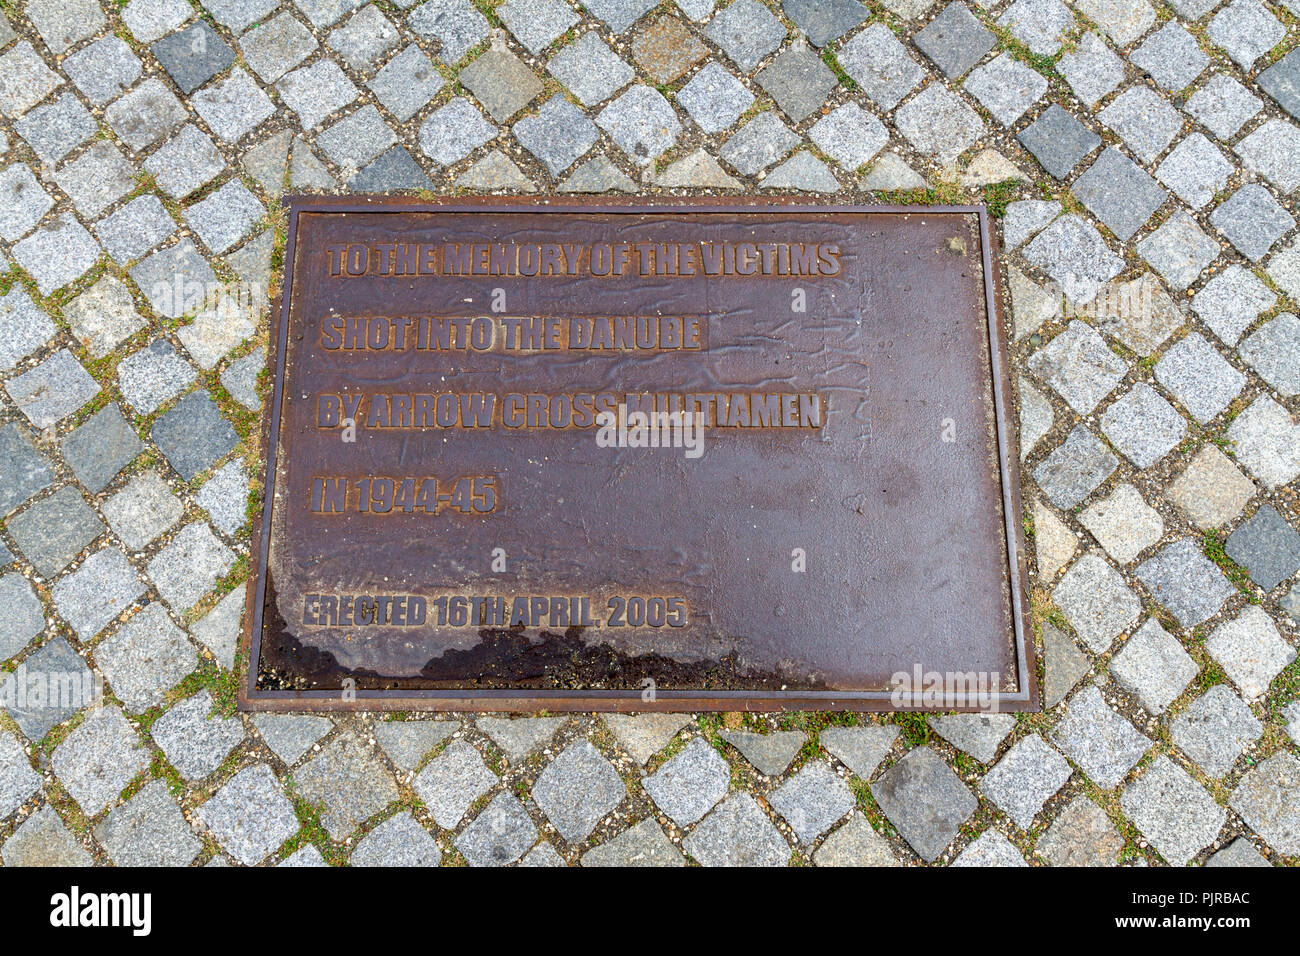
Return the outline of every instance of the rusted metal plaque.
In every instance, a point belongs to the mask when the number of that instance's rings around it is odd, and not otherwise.
[[[990,232],[983,208],[871,208],[678,202],[596,206],[552,201],[448,203],[350,197],[293,200],[267,437],[266,503],[250,599],[248,707],[528,710],[881,709],[1026,709],[1036,706],[1004,337],[997,311]]]

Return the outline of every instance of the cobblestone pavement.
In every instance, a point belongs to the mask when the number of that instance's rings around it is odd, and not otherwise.
[[[7,697],[0,719],[0,856],[5,864],[664,864],[1295,864],[1300,857],[1300,666],[1296,662],[1300,553],[1300,318],[1300,203],[1300,4],[1295,0],[990,0],[784,0],[582,0],[375,0],[36,0],[0,3],[0,518],[0,649]],[[988,201],[1000,227],[1014,345],[1035,611],[1046,699],[1042,715],[846,717],[838,714],[397,719],[235,713],[236,641],[247,567],[268,298],[237,293],[280,281],[284,191],[388,191],[799,193],[859,202]],[[40,705],[41,676],[54,674],[73,690],[103,679],[103,706]],[[191,300],[187,283],[232,283],[229,297]]]

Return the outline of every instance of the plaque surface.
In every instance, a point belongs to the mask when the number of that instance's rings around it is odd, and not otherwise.
[[[590,206],[558,202],[430,202],[349,197],[292,200],[282,309],[273,337],[274,390],[267,425],[266,501],[249,597],[247,707],[527,710],[1029,708],[1036,706],[1004,335],[997,314],[988,223],[982,207],[887,208],[677,203]]]

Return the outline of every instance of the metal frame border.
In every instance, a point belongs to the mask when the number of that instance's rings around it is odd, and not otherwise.
[[[923,706],[895,708],[887,691],[778,691],[662,690],[653,701],[642,701],[640,690],[502,689],[355,690],[355,699],[343,700],[339,691],[270,691],[256,688],[280,426],[299,216],[303,213],[577,213],[636,215],[679,211],[698,214],[763,211],[774,207],[784,212],[820,214],[973,215],[978,217],[998,455],[1004,517],[1018,690],[995,695],[990,711],[1035,712],[1041,709],[1029,607],[1028,561],[1024,543],[1018,454],[1012,429],[1007,337],[1001,309],[1000,277],[994,263],[995,241],[986,205],[933,206],[820,204],[798,197],[731,197],[725,202],[712,197],[605,197],[594,203],[571,197],[495,197],[430,199],[408,196],[367,195],[335,196],[285,195],[281,204],[290,211],[278,313],[273,342],[274,382],[269,415],[262,419],[262,441],[266,465],[259,536],[246,593],[246,615],[239,642],[248,666],[239,684],[238,707],[246,711],[398,711],[556,712],[855,711],[935,710]],[[976,711],[974,704],[941,710]]]

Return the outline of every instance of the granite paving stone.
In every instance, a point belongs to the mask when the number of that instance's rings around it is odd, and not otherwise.
[[[62,79],[44,63],[29,41],[24,39],[0,56],[0,112],[12,119],[20,116],[62,83]]]
[[[394,146],[350,178],[347,183],[349,189],[359,192],[380,192],[392,190],[427,189],[433,184],[408,150],[400,146]]]
[[[140,713],[163,702],[167,692],[195,669],[198,663],[197,653],[183,631],[173,623],[162,606],[155,601],[141,609],[116,631],[95,645],[93,652],[95,661],[117,696],[132,713]]]
[[[1146,172],[1112,146],[1102,151],[1097,159],[1074,183],[1072,189],[1077,198],[1122,240],[1127,240],[1142,227],[1168,196]]]
[[[12,242],[28,234],[54,205],[54,200],[42,187],[27,165],[15,162],[0,171],[0,196],[5,201],[0,208],[0,237]],[[13,290],[7,295],[11,295],[22,290]]]
[[[1156,21],[1156,13],[1145,0],[1081,0],[1073,4],[1075,10],[1102,28],[1118,47],[1127,47],[1146,32]]]
[[[1226,186],[1234,168],[1210,141],[1200,133],[1192,133],[1170,152],[1157,169],[1156,176],[1194,210],[1204,207]]]
[[[1059,218],[1037,235],[1024,249],[1026,259],[1043,270],[1060,285],[1067,297],[1073,302],[1081,304],[1089,302],[1106,283],[1117,276],[1123,267],[1123,260],[1110,249],[1099,232],[1078,214],[1068,214]]]
[[[235,650],[241,631],[241,623],[244,610],[244,590],[237,586],[201,618],[189,626],[192,636],[211,652],[216,661],[228,670],[233,669]]]
[[[1215,73],[1188,99],[1185,108],[1189,114],[1213,133],[1220,140],[1227,141],[1237,134],[1243,126],[1257,115],[1263,105],[1263,101],[1228,73]]]
[[[782,7],[785,14],[804,34],[813,45],[819,48],[827,46],[863,22],[869,16],[866,8],[857,0],[783,0]]]
[[[349,864],[354,867],[422,867],[439,865],[442,855],[435,840],[415,819],[409,812],[400,812],[377,826],[359,840],[349,859]]]
[[[1247,837],[1239,837],[1226,847],[1216,852],[1206,861],[1205,866],[1210,867],[1267,867],[1272,865],[1256,850]]]
[[[419,769],[424,757],[436,746],[460,728],[460,722],[453,720],[412,720],[386,721],[375,723],[373,732],[378,744],[392,761],[402,770],[413,771]]]
[[[1247,570],[1252,580],[1267,592],[1283,581],[1291,578],[1300,567],[1300,534],[1270,505],[1264,504],[1254,515],[1237,527],[1227,539],[1224,549],[1228,557]]]
[[[153,471],[132,478],[125,486],[101,504],[101,510],[114,532],[131,551],[140,551],[179,521],[183,513],[183,505],[163,480]]]
[[[519,799],[511,794],[503,792],[497,795],[461,833],[455,842],[456,847],[471,866],[505,866],[518,860],[537,840],[538,831]]]
[[[1097,501],[1080,514],[1080,521],[1112,558],[1120,564],[1130,563],[1144,550],[1159,541],[1164,531],[1163,521],[1158,511],[1148,505],[1141,495],[1131,484],[1121,484],[1106,498]]]
[[[150,47],[151,52],[181,91],[186,94],[190,94],[232,64],[236,54],[206,22],[200,20],[190,27],[154,42]]]
[[[497,129],[482,116],[469,100],[463,97],[456,97],[429,115],[420,128],[419,139],[422,151],[437,164],[447,166],[454,164],[496,136]]]
[[[856,775],[865,780],[870,778],[889,753],[900,732],[895,725],[878,724],[880,725],[832,726],[820,732],[818,742],[826,751],[840,760]]]
[[[90,867],[93,863],[93,857],[75,838],[52,807],[46,804],[26,819],[5,842],[0,854],[6,867]]]
[[[1291,313],[1282,313],[1265,323],[1240,345],[1239,353],[1260,375],[1271,386],[1281,395],[1288,398],[1300,393],[1300,318]]]
[[[1135,465],[1140,468],[1149,468],[1161,460],[1182,441],[1187,432],[1186,423],[1182,416],[1149,385],[1139,382],[1107,408],[1101,417],[1102,430],[1111,443]]]
[[[696,64],[708,55],[709,49],[693,35],[680,20],[671,16],[663,16],[646,25],[633,39],[631,47],[634,60],[650,77],[657,85],[670,84],[682,77]]]
[[[1065,699],[1082,678],[1088,674],[1091,666],[1090,661],[1071,639],[1049,622],[1045,622],[1042,631],[1044,668],[1043,699],[1045,707],[1052,708]]]
[[[1026,45],[1033,54],[1050,57],[1061,49],[1063,36],[1075,26],[1075,19],[1069,8],[1057,0],[1015,0],[998,19],[998,25],[1009,30],[1012,36]]]
[[[583,867],[685,867],[685,858],[679,849],[670,841],[654,818],[647,818],[623,831],[612,839],[585,852],[580,859]]]
[[[408,16],[409,27],[418,35],[436,43],[435,52],[440,60],[450,65],[456,64],[475,46],[489,35],[489,22],[468,0],[429,0],[413,9]]]
[[[1069,85],[1073,92],[1086,107],[1095,108],[1098,102],[1119,87],[1125,79],[1125,64],[1095,32],[1086,32],[1080,37],[1074,49],[1061,56],[1057,63],[1057,70]]]
[[[192,124],[186,124],[172,138],[145,161],[144,169],[154,177],[158,187],[173,199],[183,199],[213,180],[227,166],[212,140]],[[187,239],[181,243],[192,248],[192,243]]]
[[[961,826],[975,813],[978,803],[975,797],[935,750],[925,745],[914,749],[892,767],[871,786],[871,792],[879,807],[905,840],[927,863],[936,860],[957,835]]]
[[[1289,114],[1294,118],[1300,119],[1300,54],[1294,50],[1258,74],[1257,81],[1259,86]]]
[[[554,41],[577,23],[579,18],[572,8],[559,0],[509,0],[497,9],[497,14],[508,29],[530,53],[538,56]]]
[[[399,799],[399,792],[391,774],[380,759],[374,745],[350,727],[322,746],[320,753],[292,773],[297,795],[308,803],[322,808],[320,821],[334,840],[341,841],[363,823]]]
[[[705,31],[707,37],[721,48],[742,71],[750,71],[769,54],[776,50],[786,36],[786,29],[768,9],[756,0],[736,0],[715,14]]]
[[[802,731],[776,731],[765,734],[739,730],[723,730],[720,736],[734,747],[761,773],[770,778],[783,774],[808,739]]]
[[[519,763],[532,753],[548,744],[565,721],[563,717],[502,718],[494,717],[479,717],[476,721],[476,727],[487,735],[512,763]]]
[[[439,755],[429,762],[417,776],[413,785],[438,826],[447,829],[456,828],[473,802],[497,785],[497,776],[486,765],[476,749],[466,741],[457,739],[448,744]]]
[[[459,73],[460,81],[478,100],[497,123],[507,122],[541,93],[542,83],[526,64],[503,46],[494,47],[478,57]]]
[[[1198,673],[1198,667],[1179,642],[1155,618],[1149,618],[1121,647],[1110,663],[1110,671],[1124,688],[1135,695],[1144,709],[1153,714],[1163,713],[1183,692]]]
[[[632,714],[601,714],[601,720],[615,737],[622,748],[640,765],[644,766],[654,754],[666,747],[691,720],[688,715],[663,713]]]
[[[847,784],[824,762],[809,762],[769,796],[769,803],[789,824],[799,842],[804,845],[812,843],[854,808],[856,801]]]
[[[38,501],[19,514],[9,519],[7,527],[17,547],[43,577],[52,578],[60,572],[107,528],[75,486],[65,486],[49,496]]]
[[[498,149],[492,149],[457,178],[454,185],[468,189],[485,190],[505,190],[523,192],[535,192],[537,187],[519,168],[514,162]]]
[[[981,835],[964,849],[954,860],[951,865],[958,868],[967,867],[1024,867],[1028,865],[1018,849],[1002,834],[995,830],[990,829]]]
[[[1185,210],[1178,209],[1153,231],[1137,243],[1136,250],[1160,275],[1172,290],[1183,291],[1194,283],[1220,252],[1219,243],[1207,235]]]
[[[314,844],[305,844],[282,860],[277,866],[291,868],[317,868],[330,866]]]
[[[95,0],[28,0],[25,12],[51,51],[57,54],[62,53],[76,44],[92,36],[105,25],[106,20],[103,10]]]
[[[1189,774],[1164,755],[1160,755],[1150,765],[1122,794],[1120,804],[1125,813],[1149,840],[1154,848],[1172,865],[1183,865],[1216,838],[1226,820],[1226,813]]]
[[[172,867],[187,867],[198,855],[202,847],[169,791],[165,780],[152,780],[128,801],[112,810],[94,829],[95,837],[104,847],[109,858],[116,866],[131,867],[163,866]]]
[[[1300,474],[1300,428],[1284,408],[1266,396],[1261,396],[1236,417],[1229,427],[1227,436],[1232,445],[1232,452],[1237,461],[1268,488],[1274,489],[1286,484]]]
[[[150,435],[174,469],[187,481],[204,471],[236,447],[239,438],[206,391],[200,390],[188,395],[156,421]]]
[[[211,84],[193,95],[190,102],[212,131],[225,143],[236,143],[274,115],[275,107],[272,101],[247,72],[236,66],[225,79]]]
[[[942,738],[982,763],[990,764],[994,761],[999,747],[1014,728],[1014,716],[1001,714],[954,714],[950,715],[932,715],[927,718],[927,724]]]
[[[67,720],[98,695],[92,672],[64,637],[56,637],[43,644],[23,661],[21,665],[0,684],[0,705],[23,733],[33,742],[40,742],[51,729]],[[47,695],[44,690],[55,680],[61,686],[70,688],[67,694]]]
[[[837,85],[835,76],[816,54],[800,41],[796,41],[777,56],[755,76],[756,81],[793,123],[800,123],[819,109]]]
[[[1006,52],[971,72],[962,85],[1004,126],[1012,126],[1039,99],[1048,91],[1047,79]]]
[[[1253,323],[1260,313],[1272,306],[1277,297],[1254,273],[1234,263],[1212,277],[1192,299],[1192,309],[1223,342],[1230,346],[1235,345],[1244,331]]]
[[[171,764],[185,779],[200,780],[215,771],[229,754],[245,737],[244,727],[237,717],[224,717],[214,713],[215,705],[208,691],[204,690],[176,704],[153,723],[149,734],[162,750]]]
[[[198,376],[194,366],[184,359],[170,341],[160,337],[121,361],[117,370],[118,387],[129,406],[138,414],[150,414],[184,390]]]
[[[1078,692],[1068,701],[1065,715],[1052,731],[1052,741],[1097,785],[1105,789],[1115,789],[1154,743],[1137,730],[1130,721],[1109,706],[1096,686],[1088,686]]]
[[[62,454],[79,481],[92,493],[100,493],[145,447],[127,421],[116,404],[110,404],[96,413],[66,436],[61,445]]]
[[[547,66],[548,71],[586,106],[595,106],[603,102],[634,79],[635,71],[608,47],[596,31],[591,31],[563,48],[551,58]]]
[[[1072,508],[1086,498],[1114,472],[1118,465],[1118,460],[1108,447],[1082,424],[1075,426],[1065,441],[1034,469],[1033,477],[1054,505],[1060,508]]]
[[[51,768],[87,817],[94,817],[114,803],[126,785],[149,766],[151,757],[120,710],[112,705],[95,708],[55,749],[51,758]]]
[[[626,794],[626,788],[611,764],[589,741],[579,740],[570,745],[546,767],[532,787],[532,798],[565,840],[572,843],[585,839],[602,819],[622,801]]]
[[[0,602],[7,610],[0,622],[0,660],[10,658],[26,647],[30,641],[44,630],[45,622],[43,607],[34,590],[22,575],[15,573],[0,574]]]
[[[1176,21],[1171,21],[1148,37],[1129,55],[1130,61],[1148,74],[1165,90],[1178,91],[1189,87],[1210,64],[1210,59],[1200,48],[1195,37]]]
[[[567,863],[549,843],[542,841],[531,849],[518,861],[517,866],[528,868],[542,868],[567,867]]]
[[[949,78],[956,79],[970,70],[997,43],[994,34],[981,24],[964,3],[954,2],[946,5],[940,13],[915,35],[914,42]]]
[[[310,65],[301,67],[284,75],[275,85],[282,101],[297,114],[304,129],[309,130],[319,125],[326,119],[355,100],[359,95],[359,91],[338,65],[331,60],[320,60]]]
[[[1201,423],[1207,423],[1228,407],[1247,383],[1246,376],[1226,361],[1212,345],[1198,333],[1193,331],[1165,352],[1154,368],[1157,380]]]
[[[241,770],[212,797],[194,811],[199,820],[234,859],[247,866],[256,865],[278,849],[300,829],[292,806],[270,767],[263,763],[256,763]]]
[[[258,732],[272,752],[287,765],[293,765],[335,726],[327,717],[302,714],[298,715],[255,714],[252,720]]]
[[[754,101],[754,95],[719,63],[711,62],[694,75],[677,93],[676,102],[685,109],[698,126],[706,133],[719,133],[732,126]]]
[[[266,83],[272,83],[303,62],[320,46],[311,32],[290,10],[283,10],[273,18],[250,29],[239,38],[239,48],[245,63]]]
[[[910,92],[917,87],[925,76],[925,72],[884,23],[872,23],[851,38],[836,54],[839,64],[870,99],[882,110],[891,110]]]
[[[122,20],[138,42],[147,44],[181,27],[196,15],[194,8],[184,0],[131,0],[121,9]]]
[[[386,110],[400,122],[407,121],[429,102],[447,83],[427,55],[412,43],[389,60],[366,84]]]
[[[162,597],[179,613],[189,609],[214,587],[219,579],[235,563],[236,555],[214,535],[210,527],[204,521],[194,521],[183,528],[158,553],[147,565],[147,571]]]
[[[1233,148],[1248,170],[1263,175],[1283,194],[1292,193],[1300,183],[1300,129],[1291,123],[1275,119],[1266,122],[1239,141]]]
[[[682,844],[684,851],[705,867],[784,866],[789,862],[791,851],[783,837],[752,796],[745,792],[738,792],[731,795],[692,830]]]
[[[94,359],[102,358],[110,353],[123,341],[144,326],[144,320],[137,310],[130,289],[119,279],[109,274],[65,305],[62,311],[71,331]]]
[[[1019,140],[1035,157],[1045,170],[1058,179],[1064,179],[1082,159],[1100,144],[1101,138],[1056,104],[1052,104],[1017,136]]]
[[[330,33],[328,39],[329,46],[338,53],[349,66],[358,70],[369,70],[385,53],[399,42],[400,37],[397,29],[374,3],[362,8],[343,24],[334,28]]]
[[[801,141],[776,115],[774,111],[765,111],[756,115],[727,140],[720,151],[721,158],[739,172],[746,175],[755,175],[783,157]]]
[[[518,141],[544,164],[553,177],[558,177],[589,151],[599,137],[598,129],[584,114],[559,93],[545,103],[536,113],[515,123],[514,134]]]
[[[1086,796],[1079,795],[1069,803],[1039,840],[1034,850],[1053,866],[1114,866],[1124,845],[1124,840],[1115,829],[1105,812]]]
[[[582,6],[591,14],[605,23],[614,34],[622,33],[634,25],[641,16],[657,5],[654,0],[582,0]]]
[[[1097,114],[1099,119],[1122,138],[1138,159],[1146,163],[1153,163],[1181,130],[1183,122],[1175,109],[1149,87],[1139,85],[1130,87],[1115,98]]]
[[[718,753],[701,738],[695,738],[679,753],[642,781],[642,785],[658,808],[683,829],[703,818],[727,793],[731,769]]]
[[[1272,756],[1245,774],[1230,798],[1229,804],[1235,812],[1277,852],[1286,855],[1300,854],[1300,760],[1290,753],[1282,752]]]
[[[1231,769],[1240,755],[1257,741],[1263,732],[1263,726],[1254,716],[1247,705],[1225,684],[1215,684],[1186,708],[1170,725],[1170,734],[1174,743],[1206,773],[1214,777],[1221,777]]]
[[[1170,611],[1184,627],[1192,627],[1215,615],[1234,590],[1224,575],[1201,551],[1191,538],[1182,538],[1165,547],[1137,567],[1136,574],[1154,599]]]
[[[98,124],[74,93],[69,92],[61,95],[52,102],[32,109],[14,124],[14,129],[27,143],[45,164],[57,163],[96,133]]]
[[[83,641],[91,639],[143,595],[147,588],[120,550],[107,546],[90,556],[74,571],[66,575],[54,585],[50,593],[56,609]]]
[[[1210,222],[1244,255],[1253,261],[1261,260],[1279,239],[1295,227],[1296,221],[1262,185],[1249,183],[1240,188],[1210,214]]]
[[[950,163],[978,141],[987,131],[987,127],[977,113],[958,96],[948,90],[940,83],[934,82],[906,102],[894,114],[895,127],[916,150],[942,164]]]
[[[94,266],[101,254],[100,246],[70,210],[59,214],[24,239],[14,244],[11,251],[14,259],[34,280],[41,295],[48,295],[69,285],[80,278]]]
[[[635,165],[642,166],[648,165],[673,146],[682,128],[680,122],[668,101],[657,91],[647,86],[639,84],[631,87],[606,106],[597,116],[596,122]],[[737,0],[733,6],[753,0]]]
[[[860,812],[853,812],[845,823],[825,838],[820,846],[813,854],[813,862],[815,866],[836,867],[864,866],[879,867],[896,867],[900,864],[888,841],[878,833]]]
[[[1273,48],[1285,36],[1286,30],[1259,0],[1234,0],[1219,10],[1210,21],[1207,30],[1208,37],[1217,46],[1222,49],[1244,70],[1250,70],[1257,59]]]
[[[1084,414],[1092,411],[1114,388],[1123,377],[1127,369],[1125,364],[1106,344],[1103,338],[1087,324],[1077,319],[1070,322],[1065,330],[1032,357],[1029,363],[1029,368],[1055,390],[1077,413]]]
[[[1214,445],[1208,443],[1196,455],[1184,471],[1167,489],[1168,496],[1188,517],[1195,525],[1204,530],[1221,526],[1238,515],[1255,493],[1256,488],[1227,455]]]
[[[1248,605],[1234,618],[1216,628],[1207,639],[1205,645],[1207,651],[1220,665],[1247,701],[1253,701],[1264,695],[1273,679],[1296,658],[1296,650],[1280,635],[1275,624],[1265,611],[1257,605]]]

